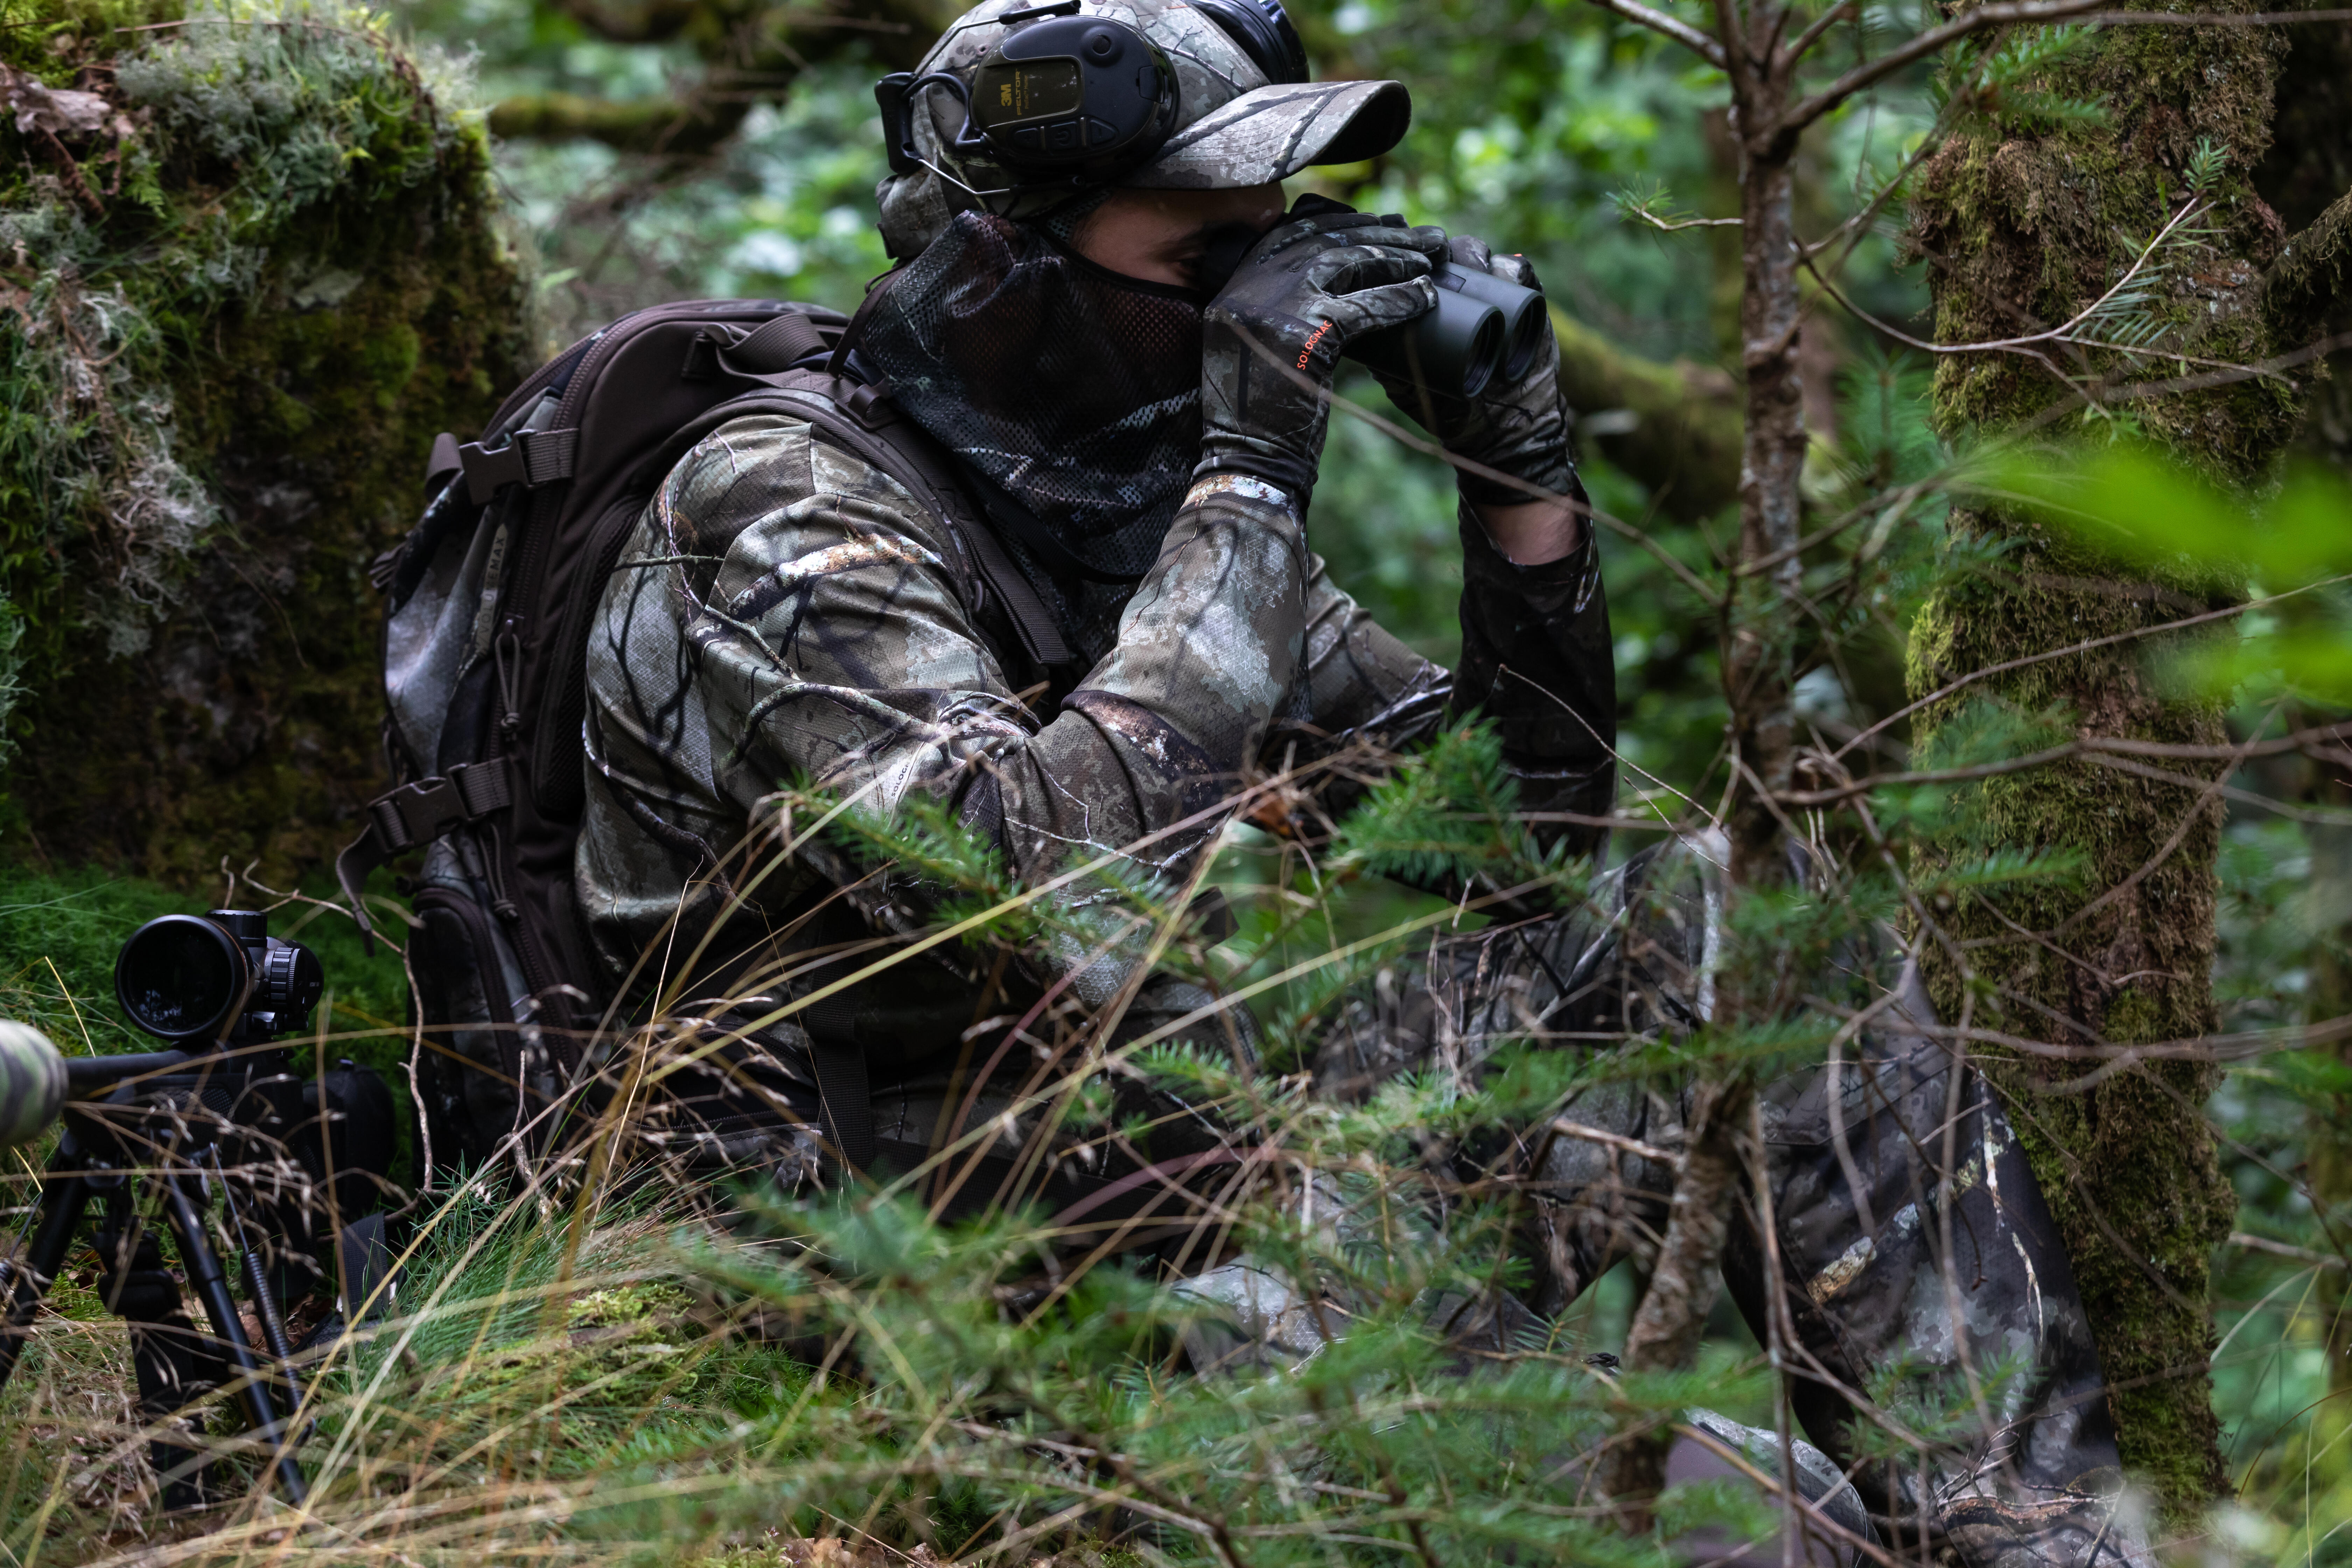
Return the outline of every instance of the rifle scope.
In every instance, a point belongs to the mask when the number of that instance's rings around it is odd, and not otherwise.
[[[323,991],[323,970],[310,949],[267,935],[267,915],[252,910],[214,910],[202,916],[167,915],[147,922],[124,942],[114,972],[118,1000],[131,1022],[143,1031],[168,1042],[193,1042],[265,1039],[302,1026]]]

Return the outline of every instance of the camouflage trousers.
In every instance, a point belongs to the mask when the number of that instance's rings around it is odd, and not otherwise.
[[[1797,1445],[1800,1485],[1832,1520],[1900,1551],[1979,1568],[2154,1567],[2126,1498],[2096,1354],[2063,1248],[2000,1102],[1935,1027],[1934,1009],[1907,964],[1880,977],[1849,963],[1832,979],[1864,1004],[1831,1058],[1760,1089],[1761,1175],[1777,1247],[1765,1247],[1752,1190],[1733,1222],[1723,1270],[1730,1293],[1759,1341],[1768,1342],[1768,1292],[1780,1291],[1796,1342],[1784,1348],[1791,1409],[1813,1442]],[[1599,1054],[1690,1031],[1709,1018],[1721,932],[1720,849],[1690,840],[1647,852],[1602,879],[1579,908],[1538,921],[1444,939],[1358,990],[1323,1039],[1314,1067],[1319,1094],[1360,1100],[1405,1072],[1475,1079],[1499,1042]],[[1692,1108],[1690,1085],[1601,1074],[1542,1125],[1505,1130],[1433,1154],[1465,1187],[1510,1178],[1530,1195],[1532,1287],[1506,1300],[1432,1303],[1454,1333],[1506,1343],[1528,1339],[1621,1258],[1654,1249],[1666,1224],[1672,1170]],[[1233,1331],[1194,1353],[1260,1365],[1310,1356],[1336,1317],[1244,1258],[1182,1287],[1225,1310]],[[1697,1411],[1696,1422],[1779,1470],[1773,1436]],[[1858,1459],[1854,1436],[1871,1424],[1908,1440],[1898,1462]]]
[[[1783,1346],[1790,1407],[1809,1436],[1791,1456],[1801,1488],[1826,1517],[1904,1557],[1983,1568],[2155,1568],[2125,1493],[2097,1358],[2063,1248],[2001,1105],[1946,1038],[1912,971],[1843,961],[1809,993],[1841,992],[1859,1005],[1829,1058],[1759,1089],[1760,1180],[1739,1196],[1722,1269],[1732,1299],[1765,1343],[1770,1291],[1779,1290],[1796,1342]],[[1585,1055],[1594,1065],[1700,1027],[1712,1015],[1723,902],[1717,848],[1684,840],[1642,855],[1601,878],[1576,907],[1541,919],[1445,937],[1354,989],[1320,1038],[1312,1068],[1318,1096],[1360,1101],[1406,1073],[1477,1083],[1504,1042]],[[1428,1309],[1456,1343],[1499,1350],[1542,1340],[1545,1326],[1620,1258],[1654,1250],[1662,1236],[1693,1091],[1687,1082],[1602,1070],[1536,1124],[1426,1148],[1436,1190],[1508,1187],[1524,1195],[1527,1288],[1489,1300],[1433,1300]],[[963,1070],[878,1074],[870,1097],[876,1132],[905,1148],[982,1128],[999,1147],[1127,1178],[1218,1155],[1237,1140],[1219,1120],[1133,1074],[1108,1076],[1101,1124],[1151,1125],[1148,1146],[1056,1128],[1041,1086],[1061,1071],[1045,1054],[977,1083]],[[1195,1368],[1258,1376],[1303,1362],[1345,1325],[1349,1305],[1241,1257],[1205,1270],[1187,1243],[1163,1260],[1189,1276],[1177,1289],[1211,1310],[1187,1341]],[[764,1098],[801,1124],[786,1163],[814,1180],[827,1163],[814,1130],[823,1120],[806,1037],[787,1026],[761,1035]],[[1144,987],[1120,1032],[1129,1038],[1211,1004],[1206,993],[1163,978]],[[1781,1458],[1773,1435],[1698,1410],[1690,1419],[1776,1474]],[[1315,1222],[1354,1244],[1346,1195],[1315,1184]],[[1894,1461],[1858,1458],[1855,1435],[1874,1429],[1894,1438],[1873,1446]],[[1769,1200],[1774,1247],[1764,1245],[1756,1185]],[[1246,1047],[1224,1028],[1199,1043]]]

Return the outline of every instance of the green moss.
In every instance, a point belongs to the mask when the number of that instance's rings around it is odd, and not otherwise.
[[[2282,44],[2265,29],[2218,27],[2169,36],[2159,29],[2113,29],[2067,57],[2033,87],[2105,109],[2104,122],[2040,129],[1998,113],[1981,117],[1945,144],[1926,168],[1911,235],[1918,254],[1934,257],[1937,339],[1948,343],[2013,339],[2067,321],[2116,282],[2189,194],[2189,169],[2200,144],[2219,149],[2226,159],[2221,177],[2202,193],[2215,235],[2174,255],[2147,317],[2168,326],[2160,346],[2179,354],[2234,363],[2275,353],[2256,299],[2259,274],[2285,237],[2249,182],[2270,140],[2272,82]],[[2233,478],[2255,472],[2291,434],[2298,399],[2286,384],[2260,378],[2157,401],[2139,411],[2148,429],[2181,455]],[[2009,425],[2051,402],[2053,367],[2116,383],[2165,376],[2175,361],[2094,350],[2083,359],[2049,348],[2047,363],[2011,353],[1941,359],[1935,412],[1947,431]]]
[[[23,759],[7,779],[13,852],[59,867],[97,861],[188,886],[253,860],[279,886],[324,862],[379,781],[377,659],[367,563],[400,537],[419,501],[420,457],[439,429],[474,429],[520,369],[520,302],[514,261],[501,242],[484,136],[446,100],[460,85],[407,53],[364,12],[296,4],[209,12],[143,35],[112,66],[113,92],[136,128],[121,147],[120,187],[93,218],[54,176],[35,174],[0,213],[0,230],[24,246],[17,309],[0,320],[0,595],[20,613],[31,687],[6,722]],[[105,30],[75,37],[85,54],[121,41]],[[110,148],[76,148],[92,180]],[[79,13],[50,5],[42,14],[67,27]]]
[[[2200,1107],[2214,1085],[2210,1067],[2174,1062],[2145,1065],[2084,1087],[2093,1061],[1995,1056],[1989,1061],[2069,1250],[2095,1331],[2126,1463],[2185,1514],[2222,1484],[2202,1363],[2212,1343],[2207,1301],[2210,1249],[2231,1230],[2235,1197],[2221,1175]],[[1989,843],[2077,849],[2089,869],[2082,886],[2025,885],[1943,916],[1948,932],[1970,949],[1978,1021],[2060,1043],[2147,1043],[2210,1033],[2218,813],[2193,790],[2081,763],[1984,782],[1954,812],[1949,853]],[[1999,576],[1954,584],[1927,604],[1913,629],[1909,681],[1921,695],[1971,669],[2167,620],[2199,606],[2174,584],[2125,584],[2116,568],[2028,528],[1959,511],[1955,527],[2000,532],[2011,546]],[[1971,706],[1989,701],[2020,715],[2058,714],[2065,727],[2170,742],[2211,743],[2223,739],[2220,715],[2210,704],[2170,700],[2143,657],[2126,645],[2046,661],[1983,683],[1924,710],[1914,734],[1924,749],[1964,730]],[[1929,983],[1947,1016],[1957,1016],[1969,984],[1946,952],[1930,944]]]
[[[1929,259],[1938,340],[1948,344],[2025,337],[2073,320],[2121,279],[2156,234],[2189,200],[2200,147],[2225,154],[2197,193],[2209,233],[2158,252],[2139,277],[2154,283],[2134,322],[2160,354],[2039,345],[2040,355],[1994,352],[1941,357],[1932,402],[1938,428],[1954,437],[2011,429],[2072,395],[2057,377],[2102,389],[2177,376],[2187,358],[2243,363],[2280,352],[2260,299],[2260,278],[2285,237],[2248,181],[2268,145],[2279,41],[2264,28],[2107,29],[2026,86],[2104,110],[2100,121],[2042,127],[1991,106],[1948,140],[1924,168],[1911,227],[1916,254]],[[2200,1110],[2212,1073],[2191,1063],[2143,1064],[2088,1086],[2077,1082],[2095,1063],[1996,1059],[1990,1073],[2006,1096],[2073,1258],[2097,1341],[2126,1465],[2154,1481],[2173,1517],[2185,1518],[2223,1484],[2207,1382],[2209,1249],[2228,1233],[2234,1208]],[[1950,933],[1970,948],[1978,1019],[2048,1040],[2132,1044],[2210,1032],[2218,812],[2194,791],[2081,763],[1984,784],[1953,820],[1975,817],[1967,837],[2081,850],[2090,872],[2082,889],[2026,888],[1949,912]],[[1995,511],[1958,511],[1955,530],[2002,548],[1999,574],[1953,584],[1927,605],[1913,628],[1908,676],[1914,695],[2018,657],[2170,621],[2231,597],[2230,584],[2158,582]],[[2211,706],[2172,700],[2151,672],[2178,635],[2124,643],[2009,672],[1923,711],[1914,739],[1926,751],[1961,731],[1970,704],[1988,700],[2026,716],[2057,712],[2082,732],[2213,744],[2224,735]],[[2226,484],[2254,483],[2294,431],[2300,395],[2281,380],[2255,378],[2128,402],[2091,425],[2093,439],[2143,438]],[[1947,952],[1930,948],[1938,1005],[1957,1010],[1968,985]]]
[[[116,31],[180,19],[185,8],[175,0],[37,0],[34,3],[14,0],[0,11],[0,60],[52,86],[72,87],[84,61],[113,55]]]

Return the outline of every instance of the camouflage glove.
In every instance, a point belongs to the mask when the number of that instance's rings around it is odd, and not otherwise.
[[[1425,400],[1421,387],[1386,374],[1378,378],[1396,407],[1424,426],[1433,413],[1438,427],[1431,429],[1448,451],[1529,483],[1551,494],[1575,495],[1575,475],[1567,411],[1559,389],[1559,346],[1548,331],[1538,352],[1518,379],[1507,383],[1497,375],[1475,402],[1435,395]],[[1457,235],[1447,243],[1447,258],[1456,268],[1483,271],[1541,293],[1541,287],[1531,266],[1520,256],[1496,255],[1479,238]],[[1512,504],[1535,499],[1523,490],[1478,474],[1456,470],[1461,493],[1473,503]]]
[[[1302,509],[1314,480],[1328,422],[1328,390],[1338,361],[1348,343],[1363,334],[1411,320],[1435,305],[1429,274],[1444,241],[1441,229],[1405,227],[1400,219],[1358,214],[1336,203],[1309,195],[1251,248],[1204,312],[1202,455],[1195,475],[1251,476],[1277,487]]]

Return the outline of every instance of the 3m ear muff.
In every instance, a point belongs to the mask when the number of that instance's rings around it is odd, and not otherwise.
[[[1149,160],[1172,132],[1178,110],[1177,75],[1164,54],[1134,27],[1115,19],[1080,15],[1078,0],[1059,0],[992,18],[1007,31],[976,69],[970,86],[953,73],[894,74],[877,84],[892,169],[904,174],[924,166],[913,142],[912,117],[926,92],[944,89],[965,107],[964,123],[948,145],[954,152],[982,154],[1020,174],[1045,176],[1038,184],[1105,183]]]
[[[964,106],[963,124],[947,144],[951,152],[982,155],[1027,179],[1024,185],[972,193],[986,196],[1052,185],[1108,183],[1148,162],[1171,133],[1180,110],[1177,77],[1165,54],[1133,26],[1114,18],[1081,15],[1078,0],[1055,0],[989,18],[1005,31],[968,83],[951,72],[895,73],[876,84],[891,169],[904,175],[928,166],[914,146],[913,116],[929,91],[944,90]],[[1309,72],[1304,47],[1278,0],[1188,0],[1193,8],[1214,23],[1276,85],[1305,82]],[[961,185],[943,169],[931,172]]]

